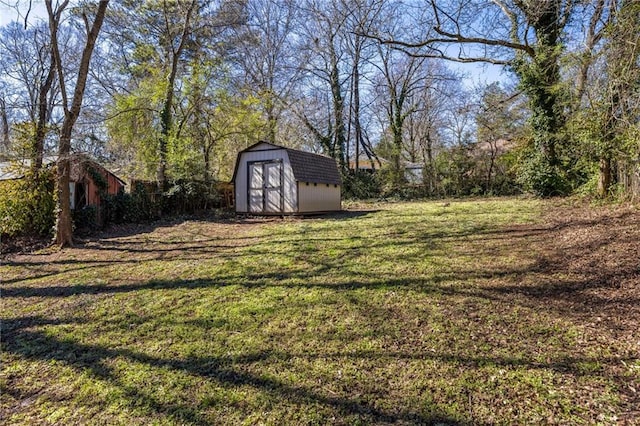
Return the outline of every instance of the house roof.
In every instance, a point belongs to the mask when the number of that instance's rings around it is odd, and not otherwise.
[[[25,171],[31,167],[31,160],[26,158],[19,159],[12,159],[14,160],[0,162],[0,181],[11,180],[16,180],[21,179],[25,177]],[[45,166],[54,161],[48,155],[43,158],[43,165]]]
[[[84,154],[72,154],[72,164],[70,176],[70,181],[77,181],[82,178],[83,173],[84,173],[80,166],[87,164],[91,164],[92,166],[101,170],[105,173],[113,176],[121,185],[125,186],[127,184],[124,181],[108,169],[100,164],[95,160]],[[4,180],[21,179],[24,177],[24,169],[30,167],[31,162],[28,158],[17,162],[0,162],[0,181]],[[43,165],[48,165],[56,162],[56,158],[52,156],[45,156],[43,159]]]
[[[481,152],[494,152],[500,154],[505,153],[509,151],[515,147],[516,143],[511,140],[500,138],[498,139],[489,141],[485,141],[476,143],[476,149]]]
[[[389,162],[383,158],[377,158],[373,161],[368,158],[364,157],[360,157],[358,161],[358,170],[367,170],[378,169],[382,167],[382,165]],[[355,170],[355,159],[351,159],[349,163],[350,169]]]
[[[108,175],[110,175],[118,181],[122,186],[126,186],[126,182],[125,182],[113,172],[85,154],[74,154],[72,158],[72,165],[70,175],[72,181],[81,179],[85,172],[84,168],[88,165]]]
[[[329,157],[321,155],[276,145],[268,142],[261,141],[239,152],[233,179],[234,182],[242,153],[254,150],[258,146],[264,144],[270,145],[273,150],[285,150],[289,157],[295,180],[301,182],[320,183],[342,185],[341,177],[335,160]]]

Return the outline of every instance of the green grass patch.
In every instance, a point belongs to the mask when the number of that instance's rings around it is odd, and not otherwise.
[[[464,201],[364,204],[357,210],[319,218],[217,222],[191,221],[90,241],[78,248],[11,256],[2,264],[2,420],[8,424],[536,424],[610,424],[633,418],[629,402],[640,375],[636,342],[618,330],[594,327],[590,317],[571,310],[563,293],[548,293],[564,273],[541,266],[548,257],[545,241],[557,229],[546,224],[543,213],[556,207],[548,202],[526,199],[468,200]]]

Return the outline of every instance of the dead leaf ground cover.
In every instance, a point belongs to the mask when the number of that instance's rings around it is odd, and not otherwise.
[[[0,265],[2,312],[1,422],[7,424],[501,424],[640,424],[640,260],[640,212],[633,206],[595,207],[568,200],[495,199],[440,202],[362,204],[338,215],[308,219],[194,220],[116,229],[75,248],[6,256]]]

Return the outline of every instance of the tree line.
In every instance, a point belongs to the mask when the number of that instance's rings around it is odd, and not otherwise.
[[[17,20],[0,28],[0,153],[5,159],[28,158],[35,183],[46,154],[57,154],[58,205],[57,242],[68,245],[72,238],[68,197],[68,157],[73,152],[87,152],[119,169],[124,177],[156,181],[163,192],[181,178],[208,182],[229,180],[237,151],[260,139],[330,155],[339,163],[348,190],[356,195],[408,193],[433,196],[529,191],[542,196],[571,193],[581,188],[603,197],[613,193],[619,172],[638,174],[640,151],[640,3],[632,0],[409,0],[249,0],[45,1],[46,16],[34,17],[32,1],[2,1],[14,11]],[[502,69],[502,81],[482,85],[482,77],[465,75],[463,63],[485,64]],[[421,169],[415,177],[407,174],[408,165]],[[379,170],[373,175],[360,171],[365,168]]]

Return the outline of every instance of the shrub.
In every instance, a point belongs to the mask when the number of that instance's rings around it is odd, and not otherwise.
[[[362,171],[354,171],[350,170],[343,178],[344,197],[348,199],[366,199],[379,197],[381,193],[381,188],[379,180],[375,174]]]
[[[72,210],[72,217],[75,230],[89,232],[99,229],[99,224],[97,220],[98,216],[96,215],[98,214],[97,207],[92,205],[88,205],[78,209]]]
[[[132,207],[132,195],[121,192],[115,195],[107,195],[103,201],[104,203],[105,223],[112,223],[119,224],[127,222],[133,210]]]
[[[179,180],[171,182],[169,189],[163,195],[163,211],[171,215],[189,213],[193,213],[213,207],[219,206],[222,198],[214,184],[191,180]]]
[[[26,171],[23,178],[19,179],[0,182],[0,234],[8,236],[27,235],[34,235],[47,236],[51,235],[55,219],[54,213],[55,209],[54,188],[54,171],[50,169],[43,169],[37,175],[30,171]]]
[[[571,189],[565,174],[556,166],[552,165],[539,153],[531,153],[522,164],[519,170],[518,180],[525,190],[533,193],[538,196],[545,197],[569,194]]]
[[[207,184],[201,181],[182,180],[171,182],[167,191],[158,196],[154,185],[140,181],[134,182],[131,194],[121,193],[114,195],[107,195],[104,199],[105,211],[105,223],[139,223],[158,219],[161,212],[170,215],[190,214],[210,208],[220,206],[222,198],[214,184]]]
[[[117,224],[128,223],[138,223],[153,220],[158,218],[159,206],[157,202],[154,202],[147,188],[142,182],[134,182],[131,194],[122,192],[115,195],[108,195],[104,198],[105,212],[105,223],[113,223]]]

